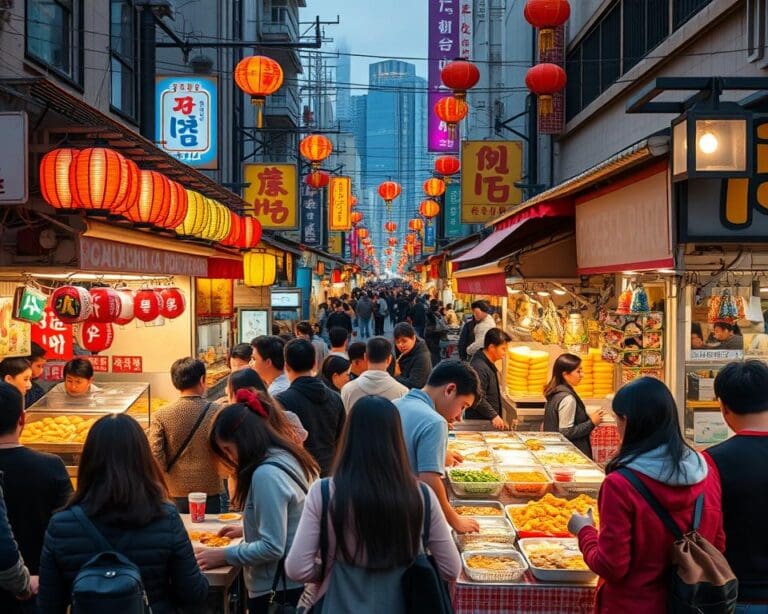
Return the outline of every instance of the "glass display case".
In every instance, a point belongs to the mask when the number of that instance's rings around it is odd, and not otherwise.
[[[229,319],[211,321],[198,322],[197,331],[197,350],[198,358],[206,363],[206,380],[209,389],[229,374],[228,351],[231,341],[231,323]]]
[[[685,393],[684,432],[686,439],[698,448],[706,447],[723,441],[734,434],[728,427],[723,418],[714,391],[714,379],[723,364],[709,363],[698,364],[688,363],[685,369]]]

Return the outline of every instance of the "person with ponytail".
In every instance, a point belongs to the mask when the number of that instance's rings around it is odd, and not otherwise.
[[[272,426],[270,416],[278,411],[267,395],[240,388],[236,394],[236,403],[226,406],[216,417],[210,434],[210,445],[214,454],[232,473],[236,482],[232,502],[243,514],[242,526],[226,526],[219,533],[222,537],[244,537],[243,543],[225,548],[209,548],[198,551],[196,556],[201,569],[206,570],[227,565],[244,567],[245,584],[248,590],[248,609],[250,614],[266,614],[273,596],[273,586],[278,582],[279,603],[297,604],[304,585],[284,579],[283,561],[293,541],[309,487],[319,473],[319,468],[310,454]]]
[[[581,363],[581,358],[573,354],[565,353],[558,357],[554,364],[552,378],[545,388],[544,393],[546,400],[543,430],[549,432],[559,432],[572,442],[576,447],[590,458],[592,458],[592,451],[590,436],[595,427],[601,423],[605,412],[601,409],[589,414],[583,402],[574,389],[583,379]]]

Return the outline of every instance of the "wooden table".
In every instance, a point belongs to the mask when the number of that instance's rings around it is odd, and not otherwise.
[[[246,608],[247,596],[242,578],[240,567],[226,566],[202,572],[208,580],[210,588],[209,595],[203,610],[206,614],[222,613],[229,614],[244,613]],[[226,524],[216,520],[212,515],[208,515],[204,523],[192,523],[189,514],[180,514],[185,527],[189,531],[208,531],[216,533]],[[232,546],[240,543],[242,538],[232,539]]]

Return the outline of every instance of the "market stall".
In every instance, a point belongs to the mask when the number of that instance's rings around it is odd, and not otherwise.
[[[455,586],[454,605],[457,613],[490,614],[513,611],[532,613],[591,612],[597,578],[586,568],[574,538],[568,534],[566,523],[573,511],[597,510],[597,495],[604,476],[602,470],[557,433],[527,432],[514,433],[458,431],[451,434],[449,449],[464,455],[464,463],[446,470],[452,505],[459,514],[475,518],[481,526],[480,533],[455,535],[456,544],[461,552],[464,569]]]

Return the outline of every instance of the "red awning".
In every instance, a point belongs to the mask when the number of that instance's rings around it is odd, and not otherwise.
[[[468,294],[498,296],[507,296],[506,279],[505,271],[501,270],[500,272],[457,279],[457,286],[458,292]]]
[[[242,260],[236,260],[221,258],[208,258],[208,278],[215,279],[230,279],[239,280],[244,278],[244,268]]]

